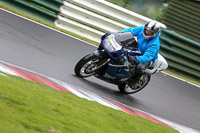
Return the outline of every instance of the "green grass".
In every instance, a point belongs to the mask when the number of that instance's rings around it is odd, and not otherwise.
[[[40,23],[52,28],[53,28],[69,35],[73,36],[89,43],[94,45],[98,46],[99,44],[93,41],[88,39],[81,36],[68,31],[62,29],[57,27],[56,26],[46,22],[38,18],[27,14],[23,12],[21,12],[13,8],[9,7],[9,6],[4,4],[0,2],[0,8],[2,8],[12,12],[20,15],[33,20]],[[200,86],[200,84],[199,79],[195,79],[186,75],[184,75],[181,73],[175,71],[171,69],[170,69],[163,71],[174,76],[182,79],[197,85]]]
[[[60,91],[50,88],[45,85],[25,80],[19,77],[11,76],[4,76],[0,75],[0,131],[3,133],[36,133],[40,132],[59,133],[176,133],[177,131],[152,122],[148,120],[125,113],[99,104],[95,102],[80,98],[70,93]]]

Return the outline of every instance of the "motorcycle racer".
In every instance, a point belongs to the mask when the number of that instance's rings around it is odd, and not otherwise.
[[[138,48],[139,50],[142,54],[142,56],[129,56],[129,62],[133,63],[133,64],[137,63],[135,73],[133,77],[130,79],[134,79],[130,84],[134,85],[138,83],[142,76],[145,69],[148,68],[151,62],[156,62],[154,61],[158,58],[158,54],[160,47],[159,37],[160,35],[160,27],[157,21],[149,21],[143,26],[132,28],[128,28],[121,31],[122,32],[130,32],[135,36],[137,36]]]

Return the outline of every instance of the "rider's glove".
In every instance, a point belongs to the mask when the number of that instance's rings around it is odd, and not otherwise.
[[[129,56],[128,59],[129,61],[132,65],[137,63],[137,58],[134,56]]]

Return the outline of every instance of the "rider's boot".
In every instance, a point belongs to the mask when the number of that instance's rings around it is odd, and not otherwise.
[[[140,87],[139,81],[142,79],[142,75],[136,75],[132,77],[129,83],[129,85],[133,90],[135,87],[137,87],[135,88]]]
[[[134,72],[136,73],[134,75],[132,72],[134,71],[132,70],[130,70],[131,72],[132,74],[130,79],[129,85],[132,89],[140,87],[139,81],[142,79],[143,73],[146,68],[150,65],[150,62],[146,63],[141,63],[137,64],[137,65]]]

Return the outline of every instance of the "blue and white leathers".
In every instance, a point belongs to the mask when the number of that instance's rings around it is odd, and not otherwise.
[[[143,32],[144,26],[139,26],[141,27],[132,28],[128,28],[120,32],[130,32],[135,36],[137,36],[138,47],[142,55],[143,56],[136,56],[137,60],[137,63],[144,63],[152,61],[155,62],[155,61],[158,57],[158,54],[160,47],[159,37],[161,33],[159,32],[157,36],[153,38],[148,39],[144,39]]]

